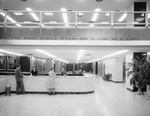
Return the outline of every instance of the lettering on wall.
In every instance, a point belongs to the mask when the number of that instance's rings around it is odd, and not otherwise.
[[[90,38],[86,37],[78,37],[80,38],[72,37],[73,38],[69,37],[70,38],[64,37],[13,37],[15,36],[11,37],[11,39],[13,39],[18,40],[16,39],[21,40],[140,40],[140,38],[132,37],[134,38],[112,38],[102,37],[104,38],[100,37],[94,37]]]
[[[7,28],[6,31],[2,28],[0,28],[0,39],[4,39],[23,40],[107,40],[129,40],[150,40],[150,29],[145,28],[141,29],[119,29],[115,29],[111,28],[107,29],[68,29],[60,29],[62,28],[56,29],[41,29],[41,31],[37,28]]]

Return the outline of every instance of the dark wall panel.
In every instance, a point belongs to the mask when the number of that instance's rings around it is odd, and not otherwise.
[[[30,57],[22,56],[24,57],[20,57],[20,61],[21,69],[22,72],[30,72]]]

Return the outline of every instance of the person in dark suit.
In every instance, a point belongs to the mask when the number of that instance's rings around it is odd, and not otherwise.
[[[38,71],[36,69],[34,65],[32,71],[31,69],[31,73],[33,76],[37,76],[38,75]]]
[[[61,74],[62,76],[67,75],[67,71],[66,71],[64,66],[63,65]]]
[[[22,94],[25,94],[25,92],[23,80],[23,76],[21,70],[20,71],[21,66],[18,64],[16,67],[15,71],[16,85],[16,92],[18,96],[19,92],[19,88],[20,89]]]

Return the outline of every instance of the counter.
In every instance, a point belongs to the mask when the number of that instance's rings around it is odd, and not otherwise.
[[[55,78],[56,82],[56,90],[55,88],[56,93],[69,93],[71,94],[78,93],[76,94],[80,93],[84,94],[85,93],[90,93],[94,92],[95,88],[95,75],[91,74],[84,74],[84,76],[58,76]],[[46,85],[47,87],[48,78],[50,77],[46,76],[24,76],[24,81],[25,91],[31,93],[29,92],[38,93],[43,93],[48,91]],[[11,91],[15,92],[16,90],[16,85],[15,76],[0,76],[0,92],[4,92],[6,84],[11,86]]]

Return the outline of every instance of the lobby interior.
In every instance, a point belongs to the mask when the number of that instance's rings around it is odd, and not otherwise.
[[[129,84],[131,77],[127,76],[127,66],[135,58],[136,54],[141,54],[148,57],[150,60],[150,32],[149,28],[150,24],[150,0],[64,0],[14,0],[0,0],[0,66],[0,116],[42,116],[40,115],[47,116],[100,116],[150,116],[149,106],[150,108],[150,100],[148,99],[150,95],[150,90],[146,87],[143,95],[139,95],[135,92],[133,86]],[[27,94],[23,95],[16,95],[15,91],[14,70],[17,63],[21,63],[21,70],[24,76],[25,89]],[[56,95],[47,95],[46,80],[48,73],[53,66],[57,75],[56,82],[57,82]],[[69,74],[73,73],[78,74],[81,68],[85,77],[76,77],[70,76],[64,77],[60,77],[61,69],[64,65]],[[34,64],[40,76],[33,77],[29,74]],[[5,96],[5,89],[6,85],[11,85],[11,96]],[[104,80],[104,76],[111,73],[110,81]]]

